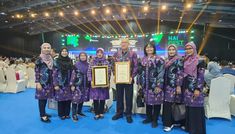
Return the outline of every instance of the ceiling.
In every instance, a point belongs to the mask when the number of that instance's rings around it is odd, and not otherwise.
[[[127,22],[134,21],[138,27],[143,27],[144,23],[141,23],[145,20],[155,20],[157,25],[158,19],[162,22],[175,22],[177,25],[179,22],[191,24],[193,21],[195,25],[203,25],[207,24],[214,27],[231,28],[235,28],[235,0],[0,0],[0,29],[10,29],[19,32],[26,33],[32,35],[38,34],[43,32],[56,31],[73,26],[77,28],[82,32],[86,33],[95,34],[99,32],[95,26],[109,24],[112,28],[106,33],[110,34],[114,34],[116,30],[114,29],[120,29],[122,25],[117,25],[117,23],[122,21]],[[185,8],[187,3],[193,3],[192,8],[188,9]],[[123,6],[127,9],[126,14],[122,13]],[[145,12],[143,8],[147,6],[150,8]],[[93,9],[96,15],[90,14]],[[162,10],[164,4],[168,8]],[[179,27],[183,29],[187,29],[187,27]],[[47,11],[48,17],[44,16]],[[107,13],[106,9],[109,9],[109,14]],[[63,16],[59,16],[62,11]],[[121,32],[117,32],[120,34],[125,34]],[[33,13],[35,17],[31,17]],[[75,10],[77,14],[75,16]]]

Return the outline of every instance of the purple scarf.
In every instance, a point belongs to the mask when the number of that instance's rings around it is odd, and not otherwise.
[[[39,56],[42,60],[47,66],[51,71],[53,67],[53,59],[51,55],[46,53],[43,49],[43,47],[47,46],[51,48],[51,45],[48,43],[43,43],[41,46],[41,52],[40,56]]]
[[[76,68],[80,70],[83,74],[86,74],[88,70],[89,64],[87,61],[87,60],[86,58],[86,61],[81,61],[80,55],[83,54],[87,55],[86,56],[87,59],[88,57],[87,54],[85,52],[81,52],[79,55],[79,61],[75,64]]]
[[[77,63],[76,61],[75,67],[81,71],[84,77],[83,80],[83,87],[86,87],[87,79],[87,73],[89,65],[89,63],[87,61],[88,56],[87,55],[85,52],[82,52],[80,53],[78,59],[79,57],[79,61]],[[85,54],[86,56],[86,61],[81,61],[80,55],[82,54]]]
[[[186,54],[184,61],[184,71],[185,75],[187,75],[194,76],[196,79],[197,75],[197,68],[199,57],[197,55],[196,45],[192,42],[190,42],[186,44],[185,47],[187,46],[191,46],[192,47],[194,52],[193,55],[188,55]]]
[[[168,46],[168,51],[170,47],[174,47],[176,51],[176,54],[174,56],[170,56],[168,53],[168,58],[165,63],[165,68],[167,68],[178,59],[179,59],[178,54],[178,50],[176,46],[172,44]]]
[[[98,58],[98,56],[95,57],[93,61],[94,63],[94,65],[98,65],[99,63],[102,64],[104,63],[106,59],[105,58],[104,49],[102,48],[98,48],[96,52],[97,55],[98,51],[101,51],[103,53],[103,57],[102,58]]]

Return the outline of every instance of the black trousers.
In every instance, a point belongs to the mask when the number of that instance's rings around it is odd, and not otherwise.
[[[206,134],[206,130],[205,117],[204,107],[191,107],[187,106],[186,109],[186,124],[185,122],[186,131],[190,132],[188,133],[191,134]]]
[[[38,102],[39,109],[40,115],[40,117],[46,116],[46,111],[45,110],[47,102],[47,99],[42,99],[44,100],[39,99]]]
[[[176,124],[180,124],[181,126],[185,126],[185,120],[179,121],[175,122],[177,121],[174,121],[172,113],[172,108],[173,102],[168,102],[164,101],[163,106],[163,114],[162,116],[163,126],[167,127],[171,127],[171,125]]]
[[[126,111],[126,116],[130,116],[132,115],[133,99],[133,84],[116,84],[116,88],[117,94],[116,92],[117,108],[117,114],[122,115],[124,110],[124,92],[125,94],[126,110],[125,113]]]
[[[72,103],[72,114],[73,116],[79,113],[82,113],[83,101],[82,103],[76,104],[77,103]]]
[[[71,101],[70,100],[68,101],[58,101],[58,113],[59,117],[68,116],[69,116],[70,112]]]
[[[94,107],[95,115],[104,114],[104,112],[105,100],[93,100],[94,104]]]
[[[156,122],[158,119],[160,113],[161,107],[161,105],[147,105],[146,103],[146,114],[147,118],[153,121],[154,122]]]

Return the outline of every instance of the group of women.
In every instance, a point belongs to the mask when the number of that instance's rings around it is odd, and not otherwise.
[[[145,44],[144,51],[145,55],[140,62],[140,68],[137,77],[137,83],[144,94],[144,98],[146,105],[146,119],[142,121],[145,124],[151,123],[152,127],[158,127],[158,117],[160,113],[161,105],[163,104],[162,122],[163,120],[164,131],[170,131],[176,124],[180,124],[181,128],[192,134],[205,134],[206,132],[203,103],[204,98],[203,98],[204,68],[203,63],[200,62],[198,57],[195,44],[191,41],[185,45],[185,50],[186,54],[183,58],[178,55],[176,45],[169,45],[167,49],[168,51],[168,56],[166,60],[156,55],[156,49],[153,43]],[[111,65],[105,57],[104,50],[101,48],[97,48],[96,55],[89,64],[87,60],[87,54],[83,52],[79,54],[79,61],[73,65],[72,61],[68,56],[68,51],[66,48],[62,48],[57,59],[53,60],[50,54],[51,45],[47,43],[43,43],[41,47],[41,53],[36,62],[36,66],[35,70],[36,74],[36,99],[38,99],[41,121],[46,122],[50,122],[50,116],[45,112],[45,108],[48,98],[54,98],[58,103],[58,115],[62,120],[70,118],[70,107],[72,102],[72,119],[77,122],[78,118],[78,115],[85,116],[82,112],[82,106],[84,101],[93,100],[95,114],[94,119],[96,120],[104,118],[104,110],[105,100],[109,98],[109,88],[91,88],[92,78],[91,79],[92,73],[91,68],[94,66],[101,66],[105,65],[109,66],[108,73],[109,78],[111,74]],[[186,107],[186,114],[185,119],[176,122],[173,118],[172,109],[172,105],[175,103],[183,103]]]

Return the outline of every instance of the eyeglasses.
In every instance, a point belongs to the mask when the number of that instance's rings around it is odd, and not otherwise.
[[[185,50],[190,50],[194,48],[192,48],[185,48]]]

